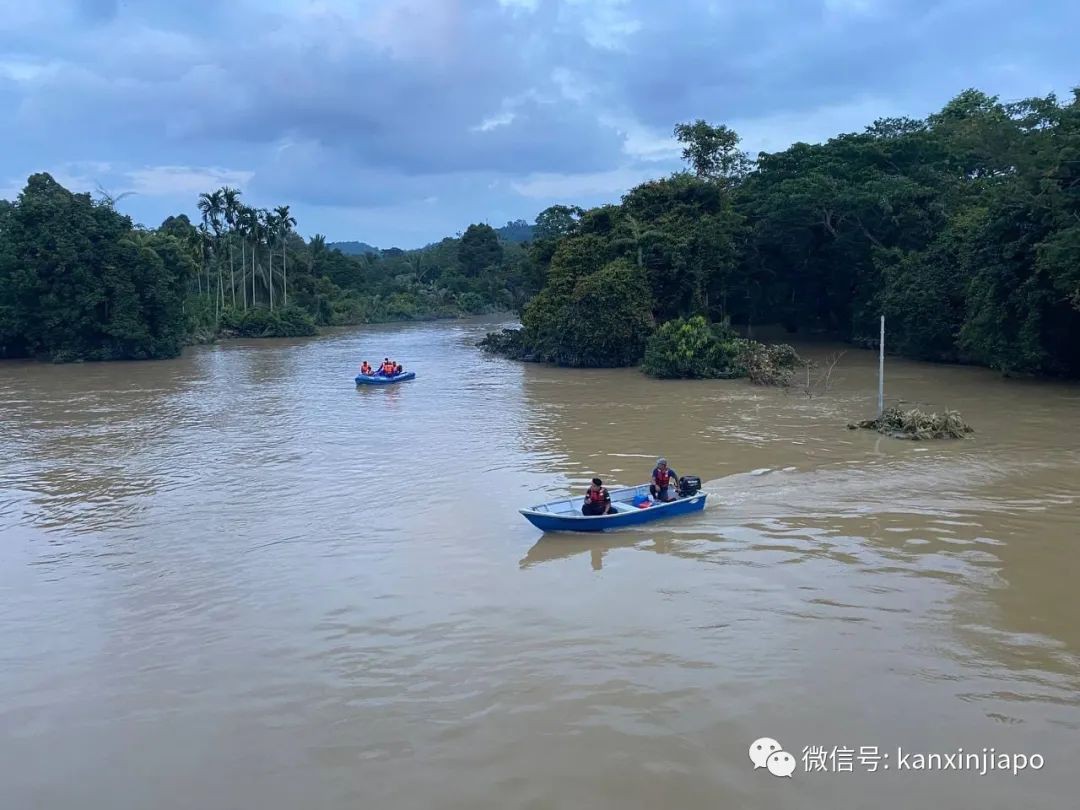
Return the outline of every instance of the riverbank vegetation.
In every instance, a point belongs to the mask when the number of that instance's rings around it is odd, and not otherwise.
[[[47,174],[36,174],[14,202],[0,201],[0,357],[44,357],[55,361],[133,359],[176,356],[184,344],[221,338],[313,335],[319,326],[452,317],[518,308],[541,283],[524,248],[485,224],[472,225],[458,238],[448,238],[418,250],[393,249],[348,255],[330,248],[319,234],[306,241],[295,233],[296,221],[287,206],[257,210],[243,205],[241,191],[227,187],[199,196],[200,222],[194,223],[185,215],[171,216],[156,229],[142,228],[115,210],[114,199],[71,193]],[[521,222],[506,227],[519,235]]]
[[[724,376],[734,372],[726,329],[733,324],[749,337],[758,324],[781,322],[790,334],[825,333],[862,346],[876,345],[879,314],[887,316],[889,350],[916,359],[983,364],[1010,374],[1080,375],[1080,90],[1066,104],[1051,96],[1007,103],[970,89],[925,119],[879,119],[860,133],[839,135],[820,145],[798,143],[783,151],[749,158],[730,129],[699,121],[674,128],[691,170],[645,183],[629,191],[618,204],[590,209],[556,205],[539,216],[530,252],[545,285],[523,311],[521,332],[491,336],[484,345],[516,357],[579,366],[638,365],[658,376]]]
[[[746,377],[756,384],[787,386],[793,370],[803,362],[792,347],[785,344],[766,345],[740,336],[731,328],[722,324],[711,324],[701,315],[687,319],[677,318],[662,324],[648,340],[642,363],[642,371],[657,378],[731,378]]]
[[[870,429],[891,437],[916,440],[952,438],[963,438],[974,431],[965,421],[959,412],[947,409],[943,414],[927,413],[918,408],[904,409],[897,406],[886,409],[879,418],[862,421],[847,425],[851,429]]]

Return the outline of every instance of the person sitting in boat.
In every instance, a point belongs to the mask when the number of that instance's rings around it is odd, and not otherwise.
[[[610,513],[612,509],[610,494],[603,486],[602,480],[598,478],[593,478],[592,483],[586,493],[584,503],[582,507],[582,514],[586,516],[604,515]]]
[[[403,373],[403,368],[401,364],[395,362],[394,367],[394,374],[399,374]]]
[[[650,493],[654,499],[664,502],[674,500],[671,490],[677,479],[675,471],[669,468],[665,458],[659,458],[651,476]]]
[[[367,376],[371,376],[372,372],[372,368],[366,360],[361,363],[360,372],[361,374]]]
[[[378,373],[383,376],[390,376],[392,372],[389,359],[384,356],[384,360],[381,365]]]

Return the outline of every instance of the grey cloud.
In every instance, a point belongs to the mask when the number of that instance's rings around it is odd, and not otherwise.
[[[38,7],[28,0],[0,23],[0,100],[14,124],[0,132],[0,180],[75,161],[111,161],[119,173],[173,167],[254,173],[249,194],[328,211],[367,211],[384,228],[394,212],[411,210],[434,229],[450,218],[545,204],[544,195],[579,190],[590,201],[620,181],[674,168],[669,159],[645,166],[634,154],[690,117],[737,123],[775,149],[800,132],[826,133],[865,114],[923,114],[968,85],[1026,96],[1077,81],[1069,32],[1080,27],[1080,3],[1052,0],[1029,6],[1003,0],[692,0],[671,4],[644,0],[545,0],[504,9],[497,0],[124,0],[61,0]]]

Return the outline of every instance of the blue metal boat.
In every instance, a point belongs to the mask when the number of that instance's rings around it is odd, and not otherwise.
[[[355,377],[355,381],[356,385],[386,385],[411,380],[415,378],[415,372],[409,371],[391,376],[379,375],[368,375],[360,374]]]
[[[581,513],[583,497],[561,500],[519,510],[531,524],[546,532],[560,531],[597,532],[623,528],[704,510],[707,493],[699,490],[694,493],[668,502],[654,501],[649,496],[649,484],[634,487],[611,490],[612,512],[606,515],[586,516]]]

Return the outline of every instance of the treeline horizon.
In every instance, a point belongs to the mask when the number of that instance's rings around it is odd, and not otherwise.
[[[887,351],[916,359],[979,364],[1009,373],[1080,377],[1080,89],[1064,104],[1053,95],[1007,103],[973,89],[965,91],[926,119],[882,118],[857,133],[841,134],[821,144],[801,144],[753,158],[741,150],[736,132],[700,119],[673,128],[689,170],[640,184],[618,202],[586,210],[575,206],[552,206],[538,217],[531,253],[545,281],[542,290],[522,311],[523,329],[489,337],[486,347],[513,357],[576,366],[639,365],[659,325],[700,316],[721,327],[781,323],[789,333],[825,333],[864,347],[877,345],[880,315],[888,320]],[[708,367],[715,339],[662,348],[683,355],[682,367]]]
[[[0,201],[0,357],[36,357],[55,361],[145,359],[177,356],[184,345],[235,336],[259,337],[313,335],[319,326],[454,317],[520,308],[541,283],[524,248],[486,224],[472,224],[461,235],[415,250],[390,249],[350,256],[329,247],[321,234],[302,239],[288,205],[259,210],[243,204],[243,191],[226,186],[198,197],[201,220],[195,224],[186,214],[170,216],[157,228],[142,227],[116,210],[113,198],[68,191],[47,173],[33,174],[16,201]]]
[[[61,360],[169,357],[188,343],[235,335],[258,336],[312,334],[318,326],[446,317],[516,309],[524,327],[491,343],[510,356],[576,366],[637,365],[661,324],[700,317],[721,329],[780,323],[792,334],[825,333],[861,346],[876,345],[879,315],[889,319],[887,350],[916,359],[981,364],[1009,373],[1080,377],[1080,90],[1066,103],[1052,96],[1007,103],[970,89],[925,119],[884,118],[857,132],[750,158],[731,129],[699,120],[673,128],[689,169],[640,184],[616,202],[587,210],[573,205],[551,205],[532,224],[518,220],[498,229],[482,223],[418,250],[387,249],[346,255],[317,234],[303,240],[287,206],[257,210],[244,205],[242,191],[227,187],[200,195],[198,223],[182,213],[148,229],[117,212],[111,199],[71,193],[47,174],[32,175],[17,201],[0,201],[0,357],[30,356]],[[716,346],[679,346],[664,351],[713,351]],[[710,367],[688,358],[686,368]]]

